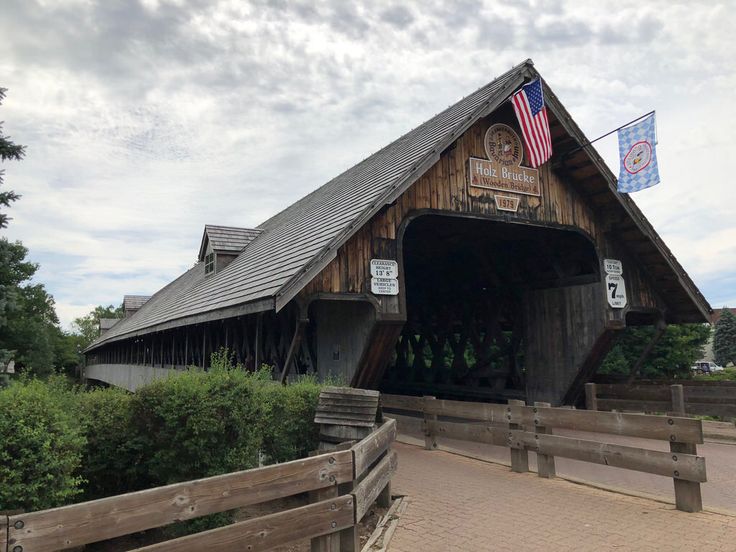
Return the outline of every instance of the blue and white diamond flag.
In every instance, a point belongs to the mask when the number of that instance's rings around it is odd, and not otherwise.
[[[660,182],[655,146],[656,146],[655,114],[654,113],[637,124],[623,128],[618,131],[620,162],[620,170],[618,182],[618,191],[624,193],[635,192],[655,185]]]

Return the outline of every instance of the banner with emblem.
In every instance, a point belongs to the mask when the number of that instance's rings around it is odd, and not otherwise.
[[[624,193],[635,192],[655,185],[660,182],[655,148],[656,144],[656,126],[655,113],[652,114],[636,124],[619,129],[618,134],[620,161],[620,170],[618,182],[618,191]]]

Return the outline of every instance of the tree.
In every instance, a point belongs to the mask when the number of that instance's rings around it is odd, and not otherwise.
[[[736,363],[736,316],[732,313],[730,309],[724,307],[721,317],[715,325],[713,346],[716,363],[725,366],[729,363]]]
[[[12,142],[9,136],[4,135],[2,129],[2,122],[0,122],[0,161],[13,160],[20,160],[24,156],[25,150],[25,146],[18,145]],[[7,191],[0,191],[0,206],[5,208],[10,207],[11,203],[17,200],[20,196],[11,190]],[[0,213],[0,228],[5,228],[10,220],[6,214]],[[0,87],[0,105],[4,99],[7,89]],[[0,187],[3,183],[4,170],[0,170]]]
[[[43,375],[52,373],[55,362],[55,351],[58,332],[58,319],[55,311],[53,298],[46,290],[43,284],[32,284],[28,282],[38,269],[38,265],[25,259],[28,251],[20,242],[11,242],[4,238],[0,238],[0,356],[4,359],[13,358],[19,368]]]
[[[73,323],[76,332],[80,337],[80,345],[83,350],[99,336],[99,322],[101,318],[123,318],[123,310],[122,305],[116,307],[112,305],[105,306],[99,305],[87,315],[83,317],[76,318]]]
[[[641,379],[668,379],[689,377],[692,364],[703,356],[705,346],[710,336],[710,326],[703,324],[674,324],[668,326],[665,332],[643,364],[641,370]],[[598,372],[598,374],[624,377],[629,375],[636,362],[654,335],[656,329],[650,325],[641,327],[628,327],[624,330],[614,346],[607,356]]]

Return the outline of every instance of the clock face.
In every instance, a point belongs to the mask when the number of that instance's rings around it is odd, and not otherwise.
[[[627,172],[631,174],[636,174],[648,166],[651,161],[652,153],[651,145],[646,141],[641,141],[632,145],[629,151],[624,158],[623,163]]]
[[[504,166],[520,165],[523,155],[520,138],[512,128],[504,124],[497,123],[491,126],[485,134],[484,143],[486,153],[489,159],[498,163]]]

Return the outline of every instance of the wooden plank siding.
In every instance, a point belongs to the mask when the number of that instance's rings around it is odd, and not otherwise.
[[[581,232],[593,242],[601,257],[612,256],[623,260],[630,308],[654,309],[663,307],[654,285],[640,267],[635,258],[606,227],[604,218],[573,183],[564,181],[548,162],[539,171],[541,197],[521,195],[517,213],[498,211],[493,200],[493,191],[469,187],[467,183],[468,159],[472,157],[485,158],[483,137],[490,124],[501,122],[517,126],[503,109],[499,115],[495,114],[480,120],[458,139],[453,146],[442,153],[438,161],[394,202],[375,215],[338,250],[337,255],[301,292],[304,297],[317,293],[370,293],[370,258],[386,257],[387,250],[394,253],[399,263],[398,253],[402,227],[409,217],[428,212],[484,217],[488,219],[569,229]],[[387,248],[387,242],[395,242]],[[378,300],[386,303],[386,297]]]

